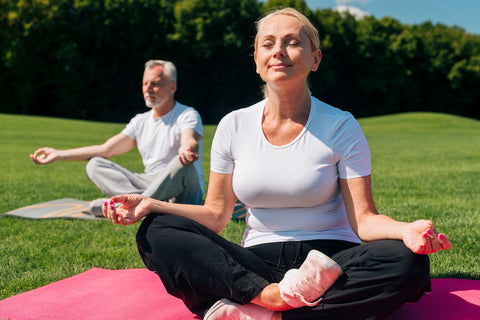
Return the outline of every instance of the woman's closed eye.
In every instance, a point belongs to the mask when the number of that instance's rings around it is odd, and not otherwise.
[[[296,47],[300,45],[300,42],[295,40],[292,40],[288,42],[287,45],[291,47]]]
[[[272,48],[275,44],[272,42],[266,42],[262,44],[262,47],[267,48]]]

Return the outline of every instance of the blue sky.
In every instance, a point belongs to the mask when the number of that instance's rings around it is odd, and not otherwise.
[[[450,26],[456,25],[462,27],[468,32],[480,35],[480,0],[305,0],[310,9],[337,8],[348,8],[373,15],[377,19],[385,16],[389,16],[394,18],[405,24],[418,24],[429,20],[434,23],[441,23]]]

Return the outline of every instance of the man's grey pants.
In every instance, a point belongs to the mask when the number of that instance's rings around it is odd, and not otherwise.
[[[124,194],[141,194],[145,196],[164,201],[168,201],[174,198],[176,203],[201,204],[203,196],[197,172],[193,165],[183,166],[178,157],[174,158],[163,171],[155,174],[143,174],[135,173],[107,159],[100,157],[93,157],[88,162],[86,168],[86,175],[98,188],[108,196]]]

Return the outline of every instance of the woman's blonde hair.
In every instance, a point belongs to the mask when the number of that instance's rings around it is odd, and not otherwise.
[[[311,43],[312,51],[317,51],[320,47],[320,40],[318,31],[313,25],[307,17],[295,9],[291,8],[285,8],[273,11],[267,14],[256,22],[256,34],[254,42],[254,47],[255,51],[257,50],[259,31],[263,25],[265,21],[272,17],[280,15],[284,15],[291,16],[299,20],[304,26],[304,30],[307,36]]]
[[[265,21],[275,16],[281,15],[285,15],[293,17],[300,21],[303,24],[305,33],[309,40],[311,45],[312,51],[320,50],[320,39],[318,31],[313,25],[310,21],[305,15],[293,8],[286,8],[280,9],[268,13],[256,22],[256,33],[254,41],[254,50],[257,51],[259,32]],[[266,99],[268,96],[268,91],[266,83],[262,88],[263,94]],[[310,90],[307,82],[307,89],[309,94],[311,94]]]

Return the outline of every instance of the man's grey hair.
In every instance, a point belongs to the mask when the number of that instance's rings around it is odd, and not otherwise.
[[[145,63],[145,70],[150,69],[158,65],[163,66],[164,68],[164,75],[168,77],[171,81],[176,82],[177,80],[177,71],[175,66],[172,62],[163,60],[150,60]]]

